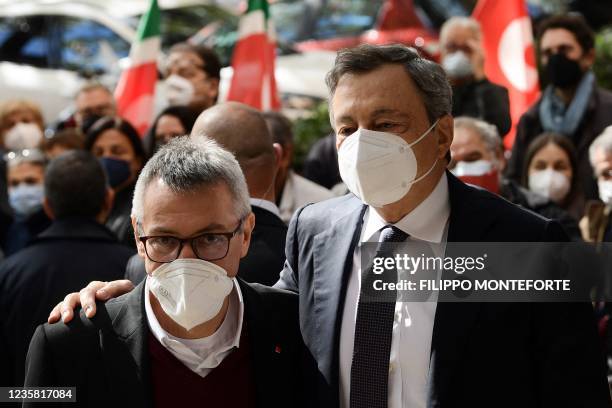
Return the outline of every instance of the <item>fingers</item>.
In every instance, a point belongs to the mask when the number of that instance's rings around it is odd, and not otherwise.
[[[61,316],[60,307],[61,309],[62,302],[60,302],[53,308],[47,320],[49,324],[52,324],[57,322],[60,320]]]
[[[96,313],[96,295],[98,291],[106,286],[107,282],[96,281],[92,281],[84,288],[79,292],[79,300],[82,307],[85,313],[88,318],[92,318]],[[105,299],[99,299],[102,300],[107,300]]]
[[[69,293],[64,299],[58,306],[61,314],[61,318],[64,323],[70,322],[74,316],[74,311],[75,307],[79,304],[79,293]]]
[[[99,288],[96,293],[96,299],[104,301],[115,298],[129,292],[135,287],[130,280],[117,280],[106,283],[103,287]]]

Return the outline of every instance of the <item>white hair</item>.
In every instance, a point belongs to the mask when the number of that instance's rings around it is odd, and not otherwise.
[[[494,154],[497,154],[503,148],[502,141],[499,135],[497,128],[493,125],[482,120],[469,117],[459,117],[454,120],[454,129],[461,128],[469,129],[476,133],[486,145],[488,150]]]
[[[439,38],[441,43],[445,42],[449,30],[456,26],[467,28],[471,31],[475,38],[479,40],[482,36],[480,23],[476,20],[474,18],[461,16],[453,16],[446,21],[442,26],[440,30]]]
[[[135,188],[132,209],[132,215],[138,223],[142,221],[144,209],[145,190],[150,183],[156,179],[162,180],[173,192],[182,193],[190,192],[203,186],[225,183],[229,189],[234,203],[234,210],[239,218],[243,218],[251,212],[250,200],[248,190],[244,176],[238,163],[233,154],[223,148],[213,140],[200,136],[196,138],[186,136],[173,139],[159,150],[147,163],[139,175]]]
[[[589,158],[591,166],[594,167],[594,161],[597,150],[601,149],[607,154],[612,152],[612,126],[608,126],[592,143],[589,148]]]

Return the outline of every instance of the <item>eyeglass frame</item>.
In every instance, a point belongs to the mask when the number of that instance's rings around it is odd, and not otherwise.
[[[138,238],[140,242],[142,242],[146,256],[151,261],[157,263],[170,263],[178,259],[183,249],[186,242],[188,242],[193,252],[198,259],[210,262],[220,260],[225,258],[229,252],[231,241],[241,229],[246,218],[247,217],[242,217],[239,221],[238,225],[234,231],[230,232],[224,232],[214,233],[208,232],[189,238],[181,238],[170,235],[160,235],[142,236]],[[219,235],[227,237],[227,247],[224,255],[218,258],[212,259],[204,259],[198,254],[193,244],[194,240],[211,235]],[[152,259],[148,254],[146,241],[153,238],[172,238],[179,241],[179,248],[176,254],[176,257],[170,261],[161,262]]]

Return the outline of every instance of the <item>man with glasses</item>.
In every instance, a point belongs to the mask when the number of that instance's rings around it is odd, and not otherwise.
[[[39,326],[31,343],[26,366],[26,386],[76,386],[77,406],[152,405],[159,407],[193,406],[197,403],[212,406],[250,407],[297,406],[297,363],[302,351],[297,316],[297,296],[288,292],[247,283],[236,277],[240,260],[247,254],[254,224],[247,187],[239,165],[232,155],[211,140],[201,137],[197,139],[177,138],[158,151],[141,172],[135,189],[132,218],[139,253],[145,260],[147,278],[129,294],[97,306],[96,318],[88,319],[84,313],[70,323]]]
[[[98,82],[88,82],[78,91],[75,97],[75,108],[74,119],[77,126],[84,132],[99,118],[105,116],[114,116],[116,113],[116,104],[112,92],[102,84]]]

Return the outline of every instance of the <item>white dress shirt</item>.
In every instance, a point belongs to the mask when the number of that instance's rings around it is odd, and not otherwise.
[[[238,283],[234,278],[234,289],[230,294],[228,307],[226,316],[220,327],[210,336],[198,339],[184,339],[173,336],[164,330],[160,325],[152,309],[149,297],[149,278],[147,277],[145,292],[145,310],[148,324],[150,331],[157,340],[180,361],[191,370],[202,377],[206,376],[224,360],[232,351],[239,346],[243,322],[244,308],[242,296]]]
[[[273,202],[265,199],[254,198],[250,198],[250,202],[251,206],[256,206],[266,210],[280,217],[280,214],[278,206]]]
[[[429,379],[430,356],[433,328],[435,317],[437,293],[434,293],[428,302],[396,302],[390,357],[388,389],[388,408],[425,408],[427,401],[427,387]],[[433,191],[422,203],[394,225],[409,235],[407,242],[427,243],[431,248],[434,256],[444,256],[450,206],[446,173],[444,173]],[[359,245],[354,252],[353,265],[348,284],[341,325],[339,366],[340,384],[340,406],[346,408],[350,407],[350,377],[354,344],[355,327],[361,280],[361,267],[360,250]],[[364,221],[359,242],[378,242],[380,237],[380,229],[389,224],[370,206],[364,215]]]
[[[296,210],[307,204],[319,202],[331,198],[335,196],[330,190],[311,181],[301,176],[290,170],[288,173],[286,181],[283,189],[279,207],[280,213],[280,218],[286,223],[288,223]]]

